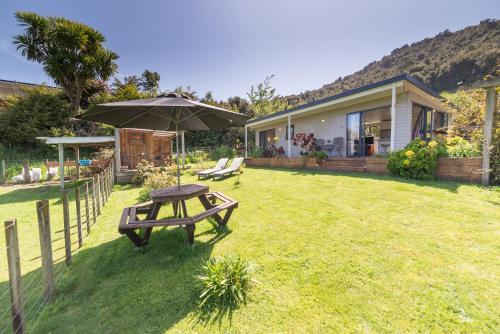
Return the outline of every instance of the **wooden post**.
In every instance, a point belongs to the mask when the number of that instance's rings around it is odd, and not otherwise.
[[[248,158],[248,128],[246,125],[244,129],[245,133],[244,131],[245,147],[245,158]]]
[[[101,195],[101,199],[102,207],[104,207],[105,203],[105,198],[104,181],[104,173],[100,174],[99,191]]]
[[[92,190],[91,194],[92,210],[92,214],[93,224],[97,223],[96,222],[96,206],[95,187],[95,180],[92,176],[91,182],[91,186]]]
[[[17,227],[17,223],[15,219],[4,221],[5,230],[9,278],[10,291],[11,297],[11,306],[13,326],[13,331],[15,334],[20,333],[24,333],[24,313],[22,297],[21,274],[18,238]]]
[[[80,148],[77,144],[74,149],[75,151],[75,158],[76,174],[76,178],[79,179],[80,179]]]
[[[80,195],[80,187],[76,187],[75,190],[75,198],[76,212],[77,226],[78,244],[79,248],[81,248],[83,243],[82,232],[81,214]]]
[[[31,181],[31,179],[29,171],[29,160],[24,160],[23,163],[24,179],[24,183],[30,183]]]
[[[58,144],[59,162],[59,166],[60,188],[63,189],[64,189],[64,148],[63,144]]]
[[[99,174],[97,174],[96,179],[95,183],[94,181],[94,185],[95,197],[96,201],[97,215],[100,215],[100,209],[101,205],[100,200],[100,178]],[[94,221],[95,223],[95,220]]]
[[[68,192],[65,190],[62,191],[63,211],[64,230],[65,248],[65,253],[66,265],[70,265],[71,263],[71,241],[69,207],[68,196]]]
[[[6,185],[7,181],[6,174],[6,164],[5,160],[2,160],[2,179],[3,185]]]
[[[89,204],[89,182],[86,182],[85,185],[85,197],[84,195],[85,203],[85,211],[87,235],[90,233],[90,223]]]
[[[115,173],[120,171],[121,169],[121,159],[120,134],[120,130],[119,128],[115,128],[114,132],[115,136],[115,162],[117,169],[116,167]]]
[[[43,200],[41,201],[37,201],[36,206],[37,210],[39,234],[42,266],[42,272],[44,284],[44,299],[49,301],[53,298],[55,289],[53,271],[53,259],[52,252],[51,231],[49,209],[49,204],[48,200]]]
[[[489,185],[490,169],[490,160],[491,140],[495,114],[497,101],[497,95],[496,91],[495,86],[486,88],[487,95],[486,96],[485,121],[484,128],[483,153],[481,181],[482,185]]]

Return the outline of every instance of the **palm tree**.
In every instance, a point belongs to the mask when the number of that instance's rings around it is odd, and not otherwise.
[[[80,106],[82,94],[89,82],[96,79],[107,80],[118,70],[115,61],[119,55],[103,47],[104,35],[87,25],[60,17],[44,17],[32,12],[18,11],[15,16],[20,25],[26,30],[22,33],[13,37],[13,42],[24,57],[29,60],[38,62],[43,65],[44,71],[63,89],[69,100],[73,111],[77,112]]]

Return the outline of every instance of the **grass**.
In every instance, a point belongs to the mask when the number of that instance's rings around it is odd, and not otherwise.
[[[236,177],[217,182],[199,181],[238,200],[240,204],[233,214],[227,228],[222,230],[207,220],[198,224],[194,247],[187,246],[182,228],[156,229],[145,252],[135,250],[130,241],[117,233],[117,224],[123,207],[135,203],[140,189],[128,186],[117,186],[92,232],[58,283],[56,300],[41,311],[40,320],[29,329],[34,333],[78,333],[97,332],[144,333],[229,332],[233,333],[340,332],[497,332],[500,326],[500,260],[500,189],[444,182],[412,182],[388,177],[247,168],[236,185]],[[216,322],[201,322],[197,307],[198,292],[195,278],[208,258],[233,254],[256,264],[255,280],[261,282],[250,291],[248,304]],[[37,239],[33,200],[50,196],[56,204],[55,190],[22,190],[0,189],[0,220],[17,215],[25,238]],[[187,205],[190,213],[201,209],[194,201]],[[183,182],[197,182],[195,177],[185,176]],[[165,207],[159,216],[169,215]],[[37,270],[22,272],[28,276]],[[3,286],[6,279],[2,273]]]

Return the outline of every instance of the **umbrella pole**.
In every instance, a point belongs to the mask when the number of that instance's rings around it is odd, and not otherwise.
[[[176,155],[177,173],[177,184],[179,190],[180,188],[180,174],[179,155],[179,142],[178,129],[178,125],[176,122]]]

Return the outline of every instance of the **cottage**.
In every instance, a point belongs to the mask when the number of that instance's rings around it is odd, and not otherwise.
[[[430,139],[439,134],[445,134],[448,126],[448,116],[438,94],[430,88],[409,75],[403,74],[287,110],[248,121],[245,128],[246,141],[248,129],[255,129],[255,146],[265,150],[272,145],[283,148],[287,157],[300,156],[302,150],[299,145],[293,145],[293,139],[296,133],[313,133],[318,145],[331,157],[363,157],[383,154],[402,148],[414,138]],[[248,149],[248,140],[245,145]]]

